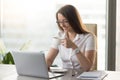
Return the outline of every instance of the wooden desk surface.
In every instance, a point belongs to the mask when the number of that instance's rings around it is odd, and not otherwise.
[[[15,66],[13,65],[4,65],[0,64],[0,80],[49,80],[47,79],[36,78],[32,77],[20,76],[17,75]],[[120,72],[116,71],[107,71],[108,75],[103,79],[105,80],[120,80]],[[55,79],[49,79],[52,80],[81,80],[76,78],[77,77],[72,77],[71,74],[70,70],[69,72],[65,74],[65,76],[57,78],[58,79],[54,78]]]

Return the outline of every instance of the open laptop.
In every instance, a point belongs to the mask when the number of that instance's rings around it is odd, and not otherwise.
[[[16,68],[18,75],[23,76],[30,76],[34,77],[47,78],[49,79],[59,77],[64,75],[65,74],[55,73],[49,72],[47,66],[45,59],[45,56],[43,52],[29,52],[23,51],[25,52],[21,51],[13,51],[11,52],[16,66]]]

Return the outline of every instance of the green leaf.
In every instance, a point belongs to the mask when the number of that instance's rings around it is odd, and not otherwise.
[[[6,53],[6,48],[2,39],[0,37],[0,54],[3,55]]]
[[[12,56],[10,52],[8,52],[3,58],[3,59],[2,63],[5,64],[14,64],[14,61]]]

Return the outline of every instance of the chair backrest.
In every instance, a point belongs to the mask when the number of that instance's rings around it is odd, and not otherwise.
[[[87,29],[89,30],[87,31],[89,31],[96,35],[97,38],[97,24],[85,24]],[[90,70],[97,70],[97,52],[96,52],[94,61],[93,65]]]
[[[87,29],[91,32],[96,35],[97,38],[97,24],[85,24]]]

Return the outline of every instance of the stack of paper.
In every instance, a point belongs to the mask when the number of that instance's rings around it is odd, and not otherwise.
[[[68,70],[61,67],[50,67],[51,72],[60,73],[64,73],[68,71]]]
[[[87,79],[97,80],[101,80],[108,74],[104,71],[91,71],[87,72],[84,72],[77,77],[77,78],[82,79],[86,79],[89,80]]]

